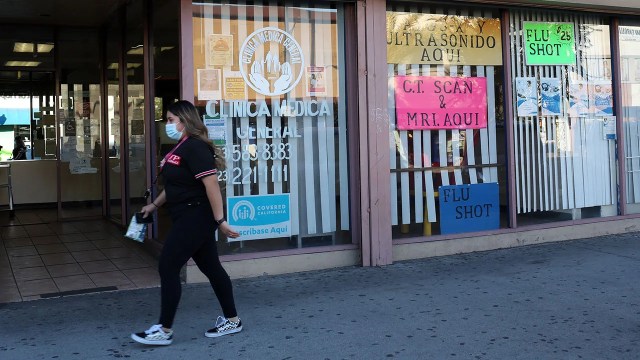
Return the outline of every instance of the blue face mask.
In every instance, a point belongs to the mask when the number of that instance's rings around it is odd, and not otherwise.
[[[176,126],[177,124],[173,123],[175,124],[166,124],[165,129],[166,135],[170,138],[175,140],[179,140],[182,136],[183,132],[181,132],[177,131]]]

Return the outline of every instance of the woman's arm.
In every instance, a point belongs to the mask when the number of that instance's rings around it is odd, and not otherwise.
[[[222,197],[218,181],[217,175],[210,175],[202,178],[203,183],[205,186],[208,199],[214,215],[214,220],[218,220],[224,218],[224,211],[222,201]],[[219,224],[219,230],[223,233],[228,237],[233,238],[239,237],[239,234],[230,227],[227,221],[225,221],[221,224]]]

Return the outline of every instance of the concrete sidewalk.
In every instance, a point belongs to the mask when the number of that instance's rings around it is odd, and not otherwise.
[[[133,290],[0,305],[0,359],[98,359],[121,358],[152,359],[463,359],[640,359],[640,283],[640,234],[626,234],[574,241],[397,263],[383,268],[346,268],[234,281],[237,304],[245,329],[242,333],[215,339],[204,338],[203,332],[211,326],[220,311],[211,289],[204,285],[185,285],[174,329],[174,343],[167,347],[142,346],[129,339],[130,332],[144,330],[157,321],[159,310],[159,289]]]

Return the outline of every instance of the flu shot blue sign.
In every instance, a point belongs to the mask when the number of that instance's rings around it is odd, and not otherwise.
[[[235,239],[228,238],[228,241],[237,241],[284,237],[291,236],[290,194],[278,194],[276,195],[263,195],[227,197],[227,209],[228,213],[227,220],[232,228],[240,233],[240,237]]]
[[[486,230],[495,229],[499,228],[500,222],[499,197],[499,187],[497,183],[485,183],[481,184],[446,186],[439,187],[439,198],[441,229],[442,234],[459,233]]]

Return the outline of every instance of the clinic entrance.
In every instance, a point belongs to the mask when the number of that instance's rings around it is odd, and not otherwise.
[[[110,22],[115,30],[89,29],[27,27],[5,27],[4,34],[19,34],[0,38],[0,45],[4,50],[0,55],[0,160],[10,165],[14,209],[55,209],[57,221],[107,217],[118,224],[125,224],[130,202],[142,197],[146,184],[145,124],[143,119],[144,99],[144,79],[142,71],[134,71],[142,62],[142,54],[123,55],[122,44],[121,14],[116,12],[114,21]],[[1,192],[0,205],[9,206],[8,192]],[[120,66],[130,55],[136,63]],[[0,177],[6,178],[8,174],[0,171]],[[132,39],[136,44],[142,40]]]
[[[9,170],[11,175],[11,192],[14,209],[53,209],[57,211],[56,220],[101,217],[103,213],[103,162],[100,97],[100,84],[80,83],[78,78],[71,82],[57,84],[56,71],[0,70],[0,161],[11,167],[3,168],[2,181],[8,182]],[[4,191],[2,201],[9,207],[9,192]],[[52,48],[54,44],[46,44]]]
[[[23,8],[24,3],[16,3],[0,15],[0,87],[5,86],[22,97],[23,104],[3,106],[9,101],[0,103],[0,109],[21,107],[21,123],[5,126],[2,161],[10,159],[15,134],[22,133],[28,152],[25,160],[11,162],[14,198],[17,208],[55,208],[57,221],[104,217],[123,227],[144,202],[143,193],[154,178],[157,161],[166,140],[157,134],[164,132],[161,121],[165,106],[179,98],[179,38],[177,10],[179,4],[176,0],[132,1],[106,0],[98,3],[69,0],[51,7],[49,1],[37,0],[29,3],[42,8],[41,13],[33,14]],[[0,191],[0,206],[7,203]]]

